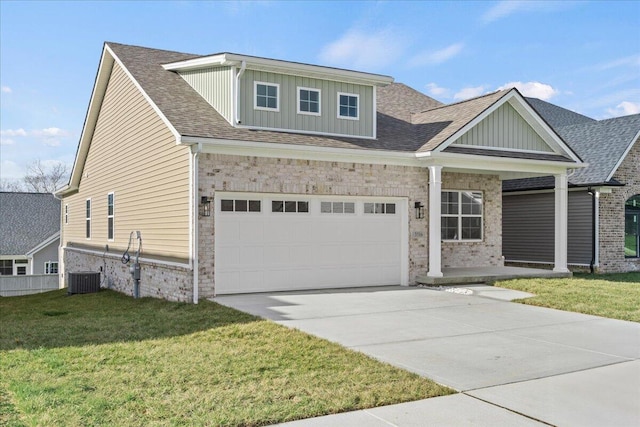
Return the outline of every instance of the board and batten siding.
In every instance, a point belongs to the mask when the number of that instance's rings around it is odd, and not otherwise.
[[[175,137],[117,63],[113,68],[82,174],[78,192],[63,199],[62,206],[69,204],[69,223],[64,226],[63,245],[80,245],[102,250],[108,243],[110,252],[122,252],[127,248],[130,232],[140,230],[143,243],[143,257],[159,256],[182,259],[189,259],[189,170],[190,152],[188,148],[176,145]],[[115,234],[113,242],[107,239],[107,196],[111,191],[115,197]],[[85,200],[90,197],[92,202],[91,225],[91,239],[85,237]]]
[[[555,216],[554,212],[555,197],[553,192],[511,195],[503,194],[503,254],[506,261],[516,261],[554,263],[554,226]],[[592,205],[591,196],[585,191],[570,191],[569,195],[568,210],[568,264],[588,265],[591,261],[592,245]]]
[[[362,137],[373,137],[374,123],[374,94],[372,86],[354,84],[251,70],[246,70],[240,81],[240,118],[242,125],[253,127],[267,128]],[[279,84],[279,111],[268,111],[254,109],[254,85],[255,81]],[[321,112],[319,116],[297,113],[297,87],[311,88],[320,90],[321,96]],[[355,94],[359,96],[359,119],[355,120],[338,118],[338,92],[344,93]]]
[[[212,67],[208,68],[183,71],[179,72],[180,76],[192,87],[230,123],[233,121],[233,89],[234,69],[231,67]]]
[[[505,103],[483,120],[454,142],[454,144],[459,145],[479,147],[490,147],[500,149],[512,149],[532,151],[554,152],[535,131],[510,104]]]

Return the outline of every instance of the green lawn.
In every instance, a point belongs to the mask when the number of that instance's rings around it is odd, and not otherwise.
[[[68,296],[64,290],[23,297],[0,298],[0,425],[17,426],[94,426],[203,425],[256,426],[449,394],[454,392],[428,380],[328,342],[208,301],[196,305],[175,303],[147,298],[136,300],[114,292]]]
[[[640,322],[640,272],[632,273],[600,275],[576,274],[573,278],[563,279],[521,279],[497,282],[496,286],[529,292],[535,294],[535,297],[516,301],[526,304],[541,306],[636,322]]]

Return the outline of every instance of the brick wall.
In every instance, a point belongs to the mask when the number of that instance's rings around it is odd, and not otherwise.
[[[599,212],[600,216],[599,239],[600,262],[598,271],[604,273],[634,271],[640,271],[640,259],[624,258],[624,205],[627,199],[640,193],[640,144],[637,139],[634,146],[628,154],[614,175],[613,178],[626,185],[622,187],[615,187],[610,194],[601,194]]]
[[[192,270],[188,268],[141,260],[141,275],[139,293],[139,297],[152,297],[166,299],[172,301],[193,302],[193,290],[192,286],[193,280]],[[64,251],[65,272],[67,277],[63,278],[67,287],[68,272],[82,272],[86,271],[101,272],[101,287],[110,289],[133,296],[134,283],[129,270],[129,266],[122,263],[119,257],[108,255],[104,256],[80,251],[67,247]]]
[[[428,207],[428,169],[415,167],[269,158],[215,154],[202,154],[199,159],[199,195],[213,197],[216,191],[257,192],[321,195],[369,196],[386,197],[407,197],[409,204],[409,282],[414,283],[416,276],[428,272],[428,212],[423,219],[415,219],[413,207],[416,200]],[[459,243],[443,245],[443,266],[482,265],[501,265],[501,194],[500,181],[496,176],[443,173],[443,188],[483,190],[485,199],[485,210],[484,241],[479,243]],[[199,290],[201,297],[211,297],[214,291],[214,215],[199,219]]]

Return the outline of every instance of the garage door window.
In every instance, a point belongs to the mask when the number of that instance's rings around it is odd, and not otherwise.
[[[309,201],[277,201],[273,200],[272,203],[272,212],[277,213],[309,213]]]
[[[355,202],[338,202],[322,201],[321,204],[321,213],[326,214],[355,214]]]
[[[396,203],[364,203],[364,214],[396,214]]]
[[[223,199],[221,202],[221,212],[261,212],[261,200],[246,200],[238,199],[240,200]]]

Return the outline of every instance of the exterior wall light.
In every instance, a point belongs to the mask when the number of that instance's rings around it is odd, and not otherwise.
[[[200,211],[200,215],[203,217],[210,217],[211,215],[211,199],[206,196],[202,196],[201,198]]]
[[[416,201],[414,205],[415,209],[415,215],[416,219],[423,219],[424,217],[424,205],[420,202]]]

